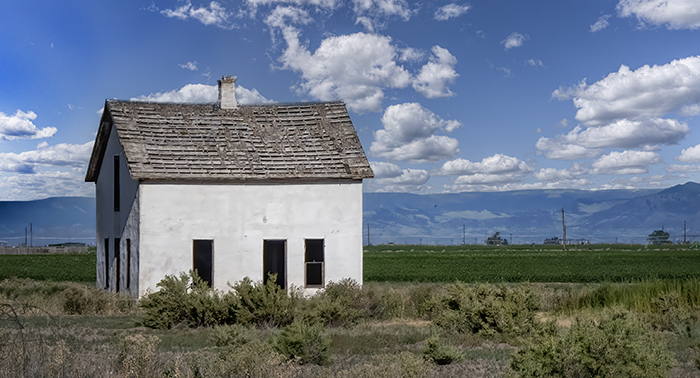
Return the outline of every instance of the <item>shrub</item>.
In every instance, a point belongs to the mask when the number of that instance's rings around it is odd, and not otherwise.
[[[247,277],[232,286],[236,293],[239,302],[234,310],[236,321],[242,324],[254,324],[260,326],[284,326],[292,323],[295,317],[295,313],[300,300],[300,295],[298,291],[293,288],[289,292],[279,287],[276,283],[276,274],[270,274],[266,283],[254,283]]]
[[[355,324],[361,319],[367,315],[363,305],[363,296],[362,287],[355,281],[351,279],[343,279],[337,283],[329,282],[323,291],[319,291],[315,296],[311,298],[307,304],[306,316],[309,321],[313,323],[319,323],[327,325],[347,326]]]
[[[473,332],[485,337],[492,337],[498,334],[522,335],[531,331],[536,327],[535,316],[535,311],[538,307],[538,299],[528,289],[521,286],[514,288],[510,288],[505,285],[480,284],[471,287],[461,283],[448,285],[446,289],[447,293],[443,304],[445,308],[435,321],[438,326],[459,332]]]
[[[141,307],[146,310],[146,315],[143,321],[143,325],[154,328],[167,329],[179,324],[186,324],[192,327],[232,323],[235,321],[235,311],[238,301],[235,295],[228,294],[221,295],[206,284],[193,270],[188,274],[182,272],[179,278],[169,274],[156,285],[161,289],[144,297],[141,301]]]
[[[235,324],[231,325],[216,326],[211,340],[219,347],[230,346],[238,346],[246,344],[255,340],[257,336],[254,331],[247,327],[239,324]]]
[[[440,365],[445,365],[460,361],[464,359],[464,354],[458,349],[446,344],[442,339],[437,336],[433,336],[427,340],[426,348],[424,352],[424,356],[427,361]]]
[[[567,333],[559,334],[551,328],[549,332],[543,332],[532,342],[515,353],[511,361],[511,368],[522,377],[666,377],[674,362],[670,353],[660,339],[656,338],[634,314],[624,310],[618,309],[604,312],[600,319],[578,318]]]
[[[77,284],[67,284],[66,289],[62,292],[64,299],[63,310],[68,314],[108,314],[127,313],[136,308],[136,301],[127,295],[110,293],[100,289],[88,287]]]
[[[280,334],[275,345],[277,351],[288,359],[297,361],[302,364],[313,363],[319,365],[325,365],[331,363],[331,357],[330,346],[331,342],[330,337],[325,334],[322,324],[309,325],[301,321],[295,321],[283,329]]]

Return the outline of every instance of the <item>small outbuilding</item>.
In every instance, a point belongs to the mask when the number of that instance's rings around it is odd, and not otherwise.
[[[248,277],[254,280],[265,280],[269,273],[277,273],[277,283],[283,287],[297,286],[311,291],[323,287],[327,282],[350,278],[362,283],[362,179],[374,177],[346,108],[342,102],[250,105],[239,105],[235,98],[235,77],[225,76],[219,82],[219,102],[207,104],[186,104],[107,100],[105,105],[85,180],[96,184],[97,220],[97,286],[137,297],[157,289],[156,284],[166,275],[174,275],[194,269],[212,287],[225,290],[227,285]]]

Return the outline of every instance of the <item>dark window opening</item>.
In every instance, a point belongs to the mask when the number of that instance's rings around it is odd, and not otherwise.
[[[117,154],[114,158],[114,211],[120,211],[120,171],[119,173],[120,160]]]
[[[324,239],[305,239],[305,283],[306,287],[324,287]]]
[[[282,288],[286,288],[286,240],[264,240],[263,263],[263,282],[267,283],[269,274],[277,274],[276,279],[276,284]]]
[[[130,270],[131,252],[131,246],[130,239],[126,238],[126,280],[125,285],[126,289],[130,289],[130,276],[131,268]]]
[[[104,251],[105,281],[105,288],[108,289],[109,287],[109,238],[105,238],[104,241]]]
[[[115,291],[119,293],[120,287],[120,238],[115,238],[114,241],[114,245],[115,255],[114,259],[115,269],[116,270],[115,275]]]
[[[207,283],[209,287],[212,287],[213,281],[213,240],[193,240],[193,268],[200,278]]]

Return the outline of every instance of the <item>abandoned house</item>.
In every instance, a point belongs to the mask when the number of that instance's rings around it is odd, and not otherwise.
[[[108,100],[105,104],[85,180],[96,184],[97,220],[97,285],[110,291],[127,293],[137,297],[157,289],[156,284],[166,275],[176,275],[194,269],[211,287],[227,290],[227,285],[248,277],[256,281],[267,279],[269,273],[277,273],[277,283],[283,287],[297,286],[312,292],[330,282],[350,278],[362,283],[362,180],[374,175],[343,102],[249,105],[239,105],[235,98],[235,77],[225,76],[219,82],[219,101],[214,104],[182,104]]]

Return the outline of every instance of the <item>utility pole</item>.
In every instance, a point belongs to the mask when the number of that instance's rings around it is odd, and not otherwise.
[[[686,221],[684,221],[684,235],[683,244],[686,244]]]
[[[370,235],[370,227],[368,222],[367,226],[368,244],[368,246],[371,246]]]
[[[561,211],[562,213],[563,237],[563,247],[565,251],[566,249],[566,234],[565,215],[565,210],[563,206]]]
[[[466,245],[466,226],[467,225],[463,224],[463,240],[462,244],[465,245]]]
[[[30,246],[33,247],[33,230],[32,223],[30,223]]]

